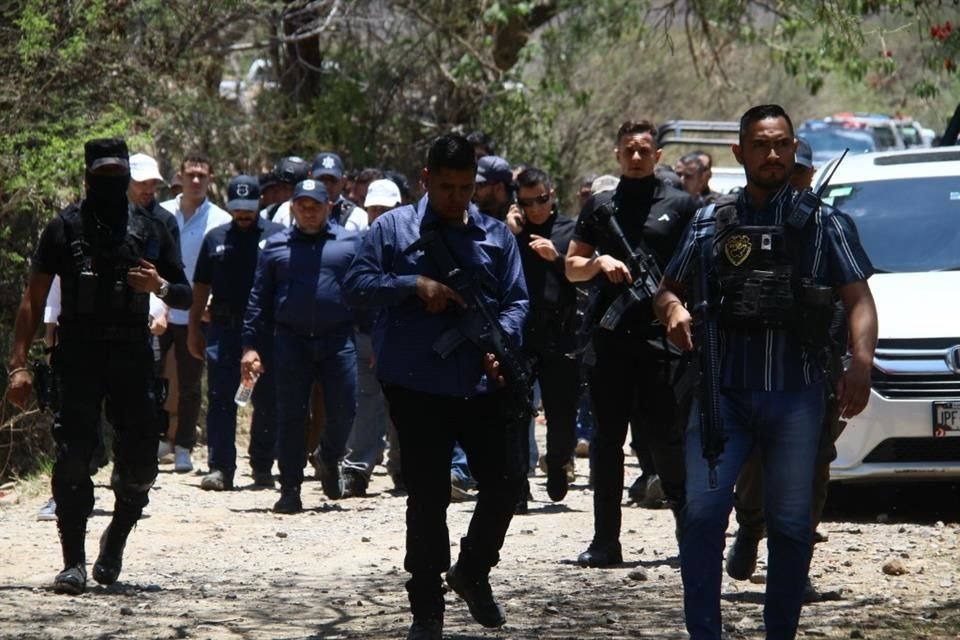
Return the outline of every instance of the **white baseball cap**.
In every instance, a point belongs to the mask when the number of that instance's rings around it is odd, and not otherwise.
[[[129,159],[131,180],[139,182],[144,182],[150,180],[157,180],[164,183],[162,175],[160,173],[157,161],[148,155],[141,153],[133,154]]]
[[[393,181],[386,179],[381,179],[370,182],[363,206],[365,207],[374,206],[394,207],[399,205],[402,200],[399,188]]]

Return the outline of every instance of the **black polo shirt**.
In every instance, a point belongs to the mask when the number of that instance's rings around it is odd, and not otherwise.
[[[205,236],[199,252],[193,282],[211,286],[212,302],[211,306],[215,311],[215,315],[220,312],[237,317],[243,317],[253,284],[259,254],[267,238],[285,229],[283,225],[266,220],[257,216],[255,223],[251,228],[243,229],[232,222],[212,229]]]
[[[622,177],[616,190],[591,197],[584,206],[578,219],[573,237],[576,241],[592,246],[601,254],[607,254],[626,262],[628,257],[618,240],[609,232],[606,223],[598,220],[595,213],[612,199],[616,210],[615,217],[628,241],[636,251],[641,239],[663,271],[682,238],[684,230],[698,208],[696,201],[684,191],[670,187],[652,175],[641,179]],[[598,318],[624,289],[624,285],[611,283],[602,275],[595,279],[599,288],[597,314]],[[638,321],[648,326],[653,320],[652,301],[639,305],[635,305],[621,322],[620,327],[635,326]]]

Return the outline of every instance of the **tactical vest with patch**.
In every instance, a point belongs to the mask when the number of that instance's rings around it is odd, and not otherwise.
[[[110,236],[110,232],[91,215],[84,216],[80,207],[75,205],[60,213],[71,257],[70,265],[61,276],[62,306],[60,320],[61,325],[82,324],[113,325],[143,328],[147,326],[149,307],[149,294],[135,290],[126,282],[127,270],[138,265],[141,257],[155,264],[159,256],[159,238],[143,215],[137,214],[132,206],[128,208],[128,220],[125,233],[122,237]]]

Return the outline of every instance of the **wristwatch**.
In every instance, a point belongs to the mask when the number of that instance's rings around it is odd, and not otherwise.
[[[170,283],[164,279],[161,279],[161,283],[156,295],[158,298],[163,299],[168,295],[170,287]]]

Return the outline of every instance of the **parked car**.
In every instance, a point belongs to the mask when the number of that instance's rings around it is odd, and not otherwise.
[[[824,200],[854,218],[862,242],[878,273],[869,280],[879,313],[879,341],[874,362],[871,396],[866,410],[849,422],[837,441],[838,458],[831,465],[831,479],[843,481],[886,479],[960,479],[960,266],[960,146],[847,156],[824,192]],[[820,169],[814,186],[832,169],[833,161]]]
[[[803,138],[810,144],[813,154],[814,167],[819,167],[841,155],[844,149],[849,149],[850,154],[866,153],[876,151],[876,144],[872,135],[864,131],[827,126],[822,127],[802,127],[796,130],[796,135]]]
[[[820,130],[861,131],[872,137],[875,150],[880,151],[904,149],[906,145],[893,119],[883,116],[868,114],[857,114],[841,113],[821,120],[807,120],[801,125],[800,130]]]

